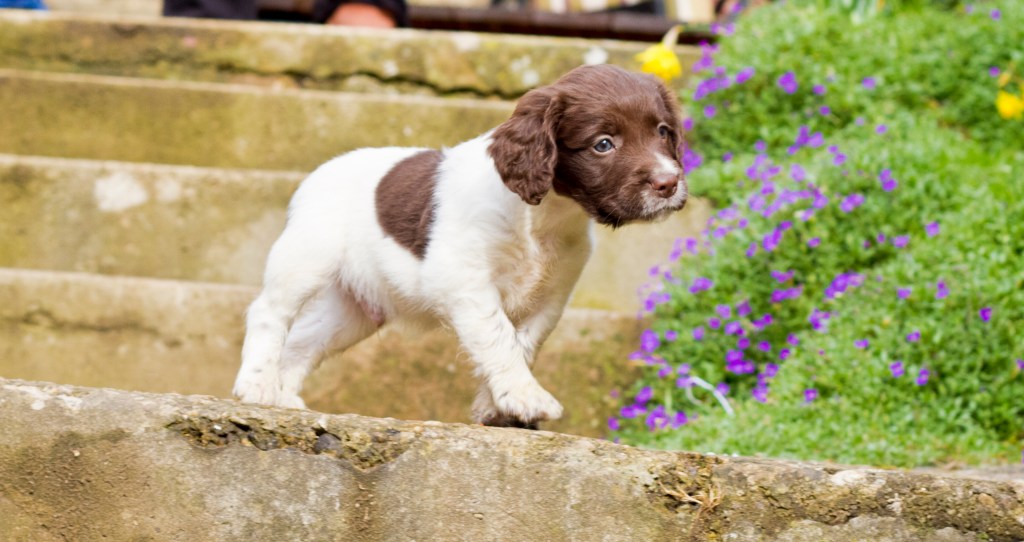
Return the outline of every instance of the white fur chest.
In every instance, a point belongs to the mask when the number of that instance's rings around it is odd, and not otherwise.
[[[496,246],[492,261],[493,279],[501,297],[504,310],[513,321],[517,321],[522,315],[532,313],[540,301],[549,297],[553,288],[565,288],[559,276],[568,273],[574,276],[582,269],[590,250],[590,220],[573,201],[551,194],[540,206],[528,208],[514,225],[510,238]]]

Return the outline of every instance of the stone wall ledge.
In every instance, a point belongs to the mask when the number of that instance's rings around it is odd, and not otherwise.
[[[403,29],[387,30],[302,24],[126,16],[106,13],[35,12],[3,9],[0,13],[0,67],[141,77],[370,92],[501,99],[513,99],[536,86],[550,83],[572,68],[585,63],[611,63],[631,69],[640,68],[634,56],[651,44],[625,41]],[[676,49],[687,69],[700,55],[696,47],[681,46]],[[686,76],[676,79],[678,88],[685,86]]]
[[[200,396],[163,395],[0,379],[0,526],[10,540],[355,540],[552,540],[916,541],[1019,540],[1024,538],[1024,485],[1020,483],[947,478],[912,472],[643,450],[599,440],[550,433],[264,408]]]

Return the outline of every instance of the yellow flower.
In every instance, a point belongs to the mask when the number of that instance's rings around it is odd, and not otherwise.
[[[681,75],[682,71],[679,60],[673,48],[677,41],[681,25],[676,25],[666,33],[661,42],[652,46],[636,55],[635,59],[641,63],[641,71],[652,74],[668,82]]]
[[[1020,119],[1024,114],[1024,96],[1017,96],[1005,91],[999,91],[995,103],[1000,116],[1005,119]]]

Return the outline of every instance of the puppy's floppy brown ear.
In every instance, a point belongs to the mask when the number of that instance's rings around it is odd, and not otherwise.
[[[537,205],[552,188],[558,153],[556,138],[558,123],[563,106],[556,93],[549,87],[529,91],[520,99],[512,116],[495,130],[488,151],[503,181],[509,189],[519,195],[523,201],[531,205]]]
[[[681,111],[678,98],[673,91],[669,90],[660,80],[656,80],[661,97],[672,118],[671,126],[673,137],[673,147],[676,161],[680,161],[680,148],[682,144],[682,131],[683,131]]]

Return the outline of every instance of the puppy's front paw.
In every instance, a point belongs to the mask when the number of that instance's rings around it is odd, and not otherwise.
[[[306,409],[304,402],[298,395],[283,393],[278,382],[267,379],[240,379],[234,384],[233,395],[242,402],[289,408]]]
[[[500,414],[507,418],[511,418],[523,424],[524,427],[535,426],[538,421],[559,419],[562,415],[563,408],[553,396],[534,381],[524,386],[513,387],[493,393],[495,406]]]

